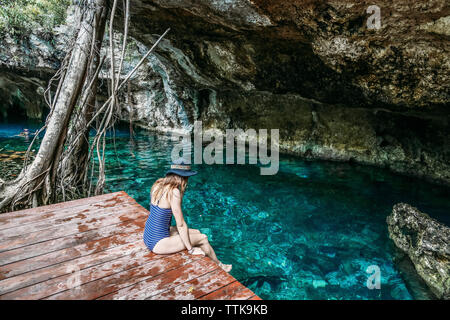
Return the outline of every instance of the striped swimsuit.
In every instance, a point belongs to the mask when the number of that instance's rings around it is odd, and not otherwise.
[[[156,206],[150,203],[150,213],[145,225],[145,228],[143,238],[144,242],[149,249],[152,250],[159,240],[170,236],[170,225],[172,216],[172,212],[171,208],[162,208],[158,207],[159,199]]]

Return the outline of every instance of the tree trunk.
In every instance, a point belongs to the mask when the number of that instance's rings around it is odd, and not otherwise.
[[[84,4],[80,27],[74,46],[70,52],[70,57],[60,88],[59,93],[55,98],[54,106],[47,124],[47,128],[36,157],[30,165],[24,168],[17,179],[3,184],[0,188],[0,210],[10,207],[12,211],[16,203],[26,206],[47,204],[55,189],[56,174],[59,161],[67,135],[69,122],[85,82],[90,83],[87,75],[90,62],[95,53],[96,46],[94,42],[96,31],[101,30],[100,26],[103,19],[96,19],[96,16],[103,16],[99,12],[106,10],[106,0],[86,0]]]
[[[92,79],[92,84],[86,82],[83,96],[81,101],[83,101],[82,108],[76,120],[69,130],[68,140],[68,145],[74,145],[73,150],[66,150],[60,163],[58,176],[61,180],[60,183],[65,185],[74,194],[86,195],[86,184],[89,161],[89,133],[90,129],[87,125],[92,118],[96,103],[96,95],[98,84],[98,72],[103,61],[100,57],[100,53],[106,25],[107,9],[105,5],[101,10],[97,10],[95,18],[98,23],[95,23],[96,28],[94,36],[95,40],[93,45],[92,60],[88,72],[88,78]],[[83,133],[80,135],[75,133]]]

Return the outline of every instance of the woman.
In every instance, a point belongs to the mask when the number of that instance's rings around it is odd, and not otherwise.
[[[173,163],[165,177],[157,180],[151,188],[150,213],[145,226],[144,237],[144,242],[150,250],[157,254],[169,254],[181,251],[187,249],[189,254],[198,255],[207,255],[223,269],[227,272],[231,271],[232,265],[225,265],[218,260],[214,251],[208,241],[207,236],[196,229],[189,229],[184,219],[181,207],[182,201],[189,177],[198,173],[196,171],[192,171],[189,165]],[[172,213],[176,221],[176,227],[170,227]]]

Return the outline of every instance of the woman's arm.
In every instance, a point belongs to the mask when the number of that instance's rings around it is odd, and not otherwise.
[[[177,229],[183,243],[188,250],[192,250],[192,247],[189,236],[188,227],[185,221],[181,208],[181,204],[182,200],[181,195],[179,189],[173,189],[172,193],[171,206],[174,217],[175,217]]]

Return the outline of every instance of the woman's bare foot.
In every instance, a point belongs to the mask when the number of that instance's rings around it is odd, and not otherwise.
[[[231,271],[232,267],[232,265],[230,264],[224,264],[220,262],[218,264],[224,271],[229,272]]]

